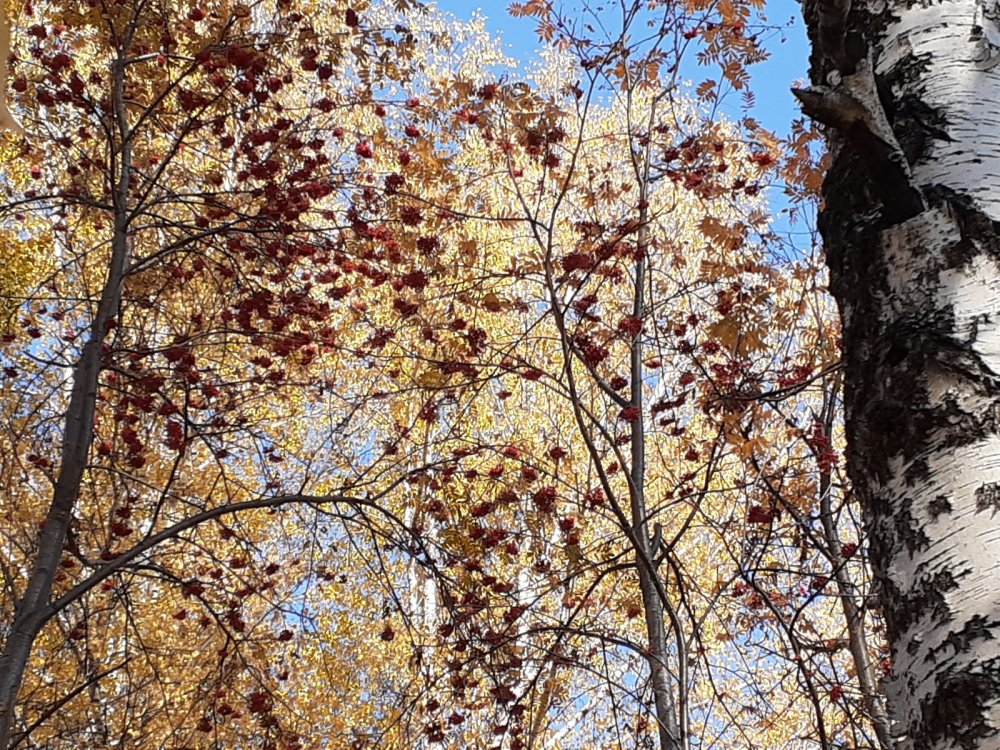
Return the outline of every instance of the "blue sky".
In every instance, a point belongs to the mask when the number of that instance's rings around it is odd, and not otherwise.
[[[806,77],[809,53],[798,0],[768,0],[767,11],[768,23],[783,28],[763,35],[772,57],[766,62],[753,67],[753,89],[758,101],[752,113],[761,124],[781,134],[785,134],[792,119],[798,116],[798,110],[789,89],[793,83]],[[534,31],[535,23],[534,19],[514,18],[507,13],[508,0],[482,0],[476,3],[465,0],[437,0],[438,7],[464,19],[469,19],[478,8],[487,19],[489,29],[502,37],[506,49],[511,56],[527,62],[534,57],[539,43]],[[699,71],[693,62],[686,74],[692,81],[700,81],[712,73]]]

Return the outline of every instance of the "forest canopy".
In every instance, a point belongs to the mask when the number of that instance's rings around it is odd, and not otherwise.
[[[16,748],[732,748],[890,748],[880,680],[891,667],[880,613],[873,603],[860,511],[845,473],[840,330],[813,224],[822,174],[817,129],[800,119],[781,137],[755,122],[749,74],[781,31],[759,0],[636,0],[613,6],[512,2],[509,13],[532,19],[544,49],[535,68],[515,64],[479,16],[465,22],[415,0],[3,1],[10,31],[2,140],[0,339],[0,749]],[[777,205],[795,226],[778,226]]]

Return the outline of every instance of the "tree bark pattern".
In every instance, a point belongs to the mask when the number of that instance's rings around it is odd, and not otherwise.
[[[866,515],[872,561],[888,630],[894,668],[885,690],[898,749],[999,748],[1000,744],[1000,534],[994,518],[1000,504],[1000,126],[1000,87],[998,5],[994,0],[854,0],[835,38],[819,10],[828,0],[807,0],[803,8],[813,45],[811,101],[802,96],[804,110],[826,124],[832,160],[824,188],[824,206],[820,221],[833,291],[842,314],[848,456],[851,478]],[[881,110],[870,117],[838,117],[831,92],[843,93],[867,64],[878,96],[866,101],[850,90],[854,99]],[[865,124],[884,118],[893,132],[880,134]]]

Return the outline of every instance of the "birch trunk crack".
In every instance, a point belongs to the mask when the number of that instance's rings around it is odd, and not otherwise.
[[[995,518],[1000,501],[1000,68],[990,64],[1000,46],[996,0],[853,0],[837,38],[831,38],[823,0],[805,0],[804,12],[813,45],[811,89],[799,93],[805,111],[826,125],[831,159],[820,222],[833,292],[842,315],[849,471],[864,511],[872,561],[892,652],[892,672],[884,688],[896,746],[901,750],[994,750],[1000,747],[1000,531]],[[859,95],[858,74],[870,70],[873,96]]]

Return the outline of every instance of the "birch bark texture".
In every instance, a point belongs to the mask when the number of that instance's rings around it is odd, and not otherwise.
[[[796,91],[804,112],[825,125],[831,158],[820,221],[832,287],[842,315],[848,457],[851,480],[864,509],[871,556],[892,652],[892,673],[884,685],[895,746],[901,750],[1000,749],[1000,450],[1000,0],[804,0],[803,9],[813,48],[810,88]]]

